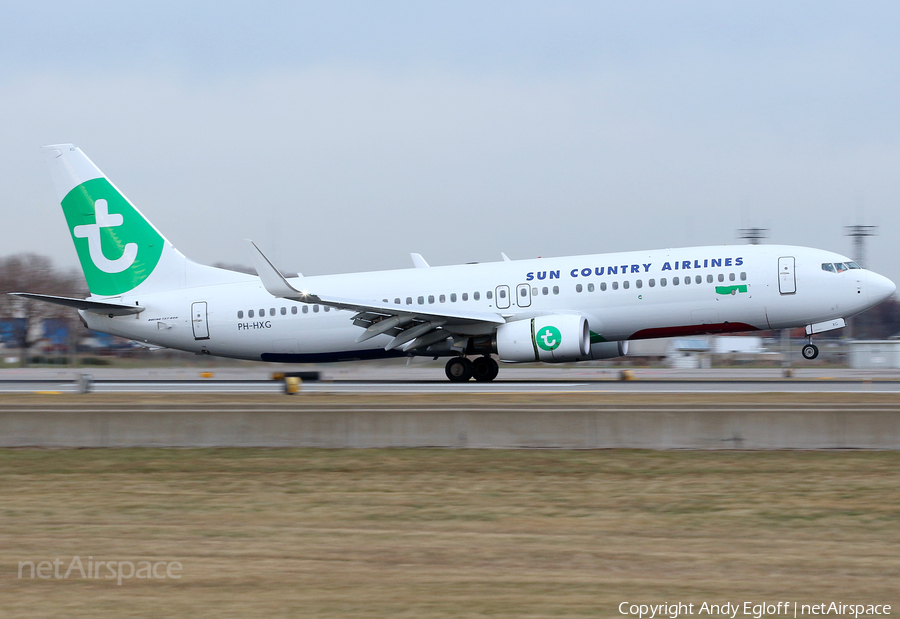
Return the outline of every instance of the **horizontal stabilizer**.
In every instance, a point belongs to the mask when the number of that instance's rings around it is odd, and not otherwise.
[[[137,305],[133,306],[113,303],[63,297],[30,293],[22,293],[16,292],[7,294],[24,298],[56,304],[103,315],[108,315],[119,316],[136,314],[142,312],[145,308]]]

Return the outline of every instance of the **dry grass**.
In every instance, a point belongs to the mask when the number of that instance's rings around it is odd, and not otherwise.
[[[618,616],[618,602],[835,601],[897,604],[900,578],[900,454],[883,452],[712,452],[431,450],[2,450],[0,456],[0,614],[6,617],[92,616],[293,617],[541,617]],[[75,555],[104,560],[181,560],[184,577],[166,581],[129,580],[120,587],[108,580],[17,580],[18,561],[62,558],[66,563]]]

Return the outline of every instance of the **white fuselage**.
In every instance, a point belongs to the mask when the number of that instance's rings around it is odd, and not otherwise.
[[[508,321],[554,314],[581,314],[588,320],[592,342],[796,327],[854,315],[886,299],[895,289],[889,280],[864,268],[833,272],[822,269],[823,264],[849,262],[846,257],[827,251],[791,246],[755,246],[747,245],[655,250],[308,277],[293,281],[323,297],[348,297],[435,311],[472,310],[499,314]],[[126,294],[115,301],[147,308],[137,315],[111,317],[80,311],[90,328],[130,338],[152,345],[242,359],[285,361],[319,361],[390,356],[404,353],[383,350],[392,337],[383,334],[358,344],[356,340],[364,330],[352,322],[355,312],[272,297],[256,276],[235,276],[240,281],[143,294]],[[471,327],[471,336],[490,335],[496,325],[486,323]]]

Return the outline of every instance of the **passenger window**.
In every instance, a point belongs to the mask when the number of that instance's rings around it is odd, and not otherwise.
[[[297,306],[292,306],[291,309],[291,313],[292,315],[296,315],[298,313],[297,308]]]
[[[243,311],[241,310],[240,309],[237,313],[238,320],[243,318]]]
[[[708,274],[710,275],[707,275],[707,283],[713,283],[714,279],[712,274]]]
[[[667,285],[667,279],[665,278],[661,278],[660,281],[660,286],[662,287],[666,287]]]
[[[523,287],[520,291],[520,296],[524,298],[527,297],[528,293],[527,287]]]
[[[689,285],[691,282],[691,277],[689,276],[684,276],[683,281],[685,285]]]
[[[588,292],[593,292],[595,291],[595,287],[593,283],[589,283],[587,288]]]
[[[254,310],[250,309],[252,310],[248,310],[248,316],[249,318],[253,318],[255,314],[254,315]]]
[[[542,293],[543,295],[547,295],[549,294],[549,290],[547,287],[543,287],[542,289]]]
[[[741,272],[740,275],[740,280],[742,281],[746,281],[747,277],[746,272]]]
[[[532,294],[533,296],[537,296],[539,293],[539,291],[537,287],[533,287],[532,290]]]
[[[607,287],[607,286],[606,282],[601,282],[600,285],[600,290],[602,291],[606,291]]]
[[[630,285],[629,281],[627,280],[626,279],[623,283],[623,289],[629,289]]]
[[[487,291],[486,294],[486,299],[491,300],[493,297],[492,291]]]
[[[655,279],[651,278],[648,282],[649,287],[655,287]]]
[[[386,298],[385,297],[382,301],[384,302],[382,303],[387,303],[390,301]]]
[[[285,315],[287,314],[287,310],[286,307],[281,307],[280,310],[281,315]]]
[[[428,298],[428,302],[429,304],[433,304],[435,300],[435,299],[434,295],[429,295]]]
[[[640,280],[636,280],[636,288],[640,289],[641,287],[642,289],[642,280],[638,279]]]
[[[302,312],[305,314],[309,313],[309,307],[308,305],[304,305],[302,308]]]
[[[476,301],[480,300],[480,293],[477,291],[473,293],[473,300]],[[489,296],[488,298],[490,298]]]
[[[613,290],[617,290],[618,288],[618,283],[617,281],[613,281],[612,284],[612,288]]]
[[[718,273],[718,281],[720,282],[724,282],[724,275],[720,273],[719,275]]]
[[[262,317],[260,318],[265,317],[265,311],[264,309],[260,309],[259,312],[259,316]]]
[[[468,293],[462,293],[462,297],[461,295],[462,301],[467,301],[468,299]]]
[[[456,293],[451,293],[450,296],[450,300],[451,302],[455,302],[457,301],[457,297]]]
[[[673,276],[672,282],[673,286],[675,286],[679,285],[679,277],[675,276],[674,278]]]
[[[553,289],[553,293],[554,295],[558,295],[559,293],[559,286],[554,286]]]
[[[313,311],[314,313],[318,313],[319,311],[319,307],[318,305],[314,305],[313,307]]]
[[[702,282],[702,276],[698,275],[696,276],[695,277],[695,283],[697,284],[701,284]]]
[[[735,275],[734,273],[730,273],[729,276],[729,281],[735,281]]]
[[[576,287],[576,291],[577,293],[581,293],[583,290],[583,288],[581,284],[577,284]]]
[[[834,265],[831,263],[823,263],[821,266],[824,271],[830,272],[834,273],[835,271]]]
[[[276,311],[275,308],[270,308],[269,313],[270,316],[274,316],[276,315]]]
[[[324,310],[325,312],[329,312],[331,309],[331,307],[329,306],[324,306]]]
[[[407,305],[411,305],[412,303],[412,297],[407,297],[406,299],[406,303]]]
[[[446,301],[446,296],[443,294],[442,293],[439,297],[439,302],[441,303],[445,303]]]
[[[507,295],[506,291],[505,289],[501,289],[499,292],[499,295],[501,299],[505,299]]]
[[[419,296],[417,299],[417,301],[419,305],[423,305],[425,301],[424,296]]]

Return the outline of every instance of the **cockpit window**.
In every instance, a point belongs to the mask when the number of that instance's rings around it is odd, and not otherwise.
[[[861,269],[861,268],[857,263],[853,262],[848,262],[847,265],[850,269]]]
[[[848,269],[847,265],[844,263],[835,263],[835,267],[837,272],[839,273]]]
[[[823,263],[821,268],[825,271],[830,272],[835,272],[834,264],[830,263]]]

